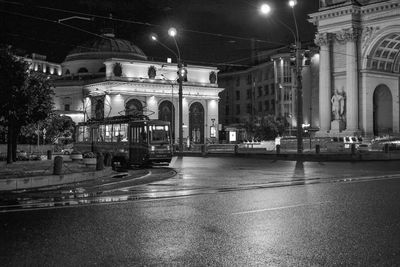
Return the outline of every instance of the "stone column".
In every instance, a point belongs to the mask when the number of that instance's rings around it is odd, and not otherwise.
[[[346,51],[346,110],[346,131],[351,132],[358,132],[359,130],[358,122],[359,118],[358,82],[358,69],[357,60],[358,58],[357,49],[358,30],[351,28],[345,31]]]
[[[320,48],[320,57],[319,80],[319,116],[320,130],[320,134],[326,134],[330,130],[331,120],[331,104],[330,100],[332,91],[331,88],[331,56],[330,45],[331,37],[329,33],[318,33],[316,36],[315,42]]]

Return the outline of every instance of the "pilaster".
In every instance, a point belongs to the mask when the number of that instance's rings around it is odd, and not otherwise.
[[[315,42],[320,48],[320,62],[319,77],[320,75],[319,84],[319,111],[320,131],[319,135],[324,135],[328,133],[330,129],[331,121],[331,105],[330,101],[331,93],[331,83],[332,85],[331,76],[331,42],[332,38],[330,33],[320,33],[316,35]]]
[[[345,107],[346,115],[346,132],[359,132],[359,99],[358,101],[359,94],[358,63],[357,65],[358,60],[357,45],[359,34],[359,30],[356,28],[350,28],[342,31],[336,34],[336,38],[338,41],[346,44],[346,103]]]

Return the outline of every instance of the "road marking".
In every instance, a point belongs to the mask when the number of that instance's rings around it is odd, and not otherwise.
[[[133,180],[140,180],[145,178],[153,174],[152,173],[150,170],[148,173],[142,176],[129,179],[119,181],[108,183],[102,184],[95,186],[94,187],[94,188],[103,187],[111,185],[119,184],[129,182]],[[108,191],[103,191],[106,192]],[[128,176],[129,178],[129,175]]]
[[[175,165],[175,163],[178,157],[176,156],[174,156],[174,158],[173,156],[169,165],[170,169],[171,168]]]
[[[325,202],[307,203],[299,204],[295,205],[291,205],[278,207],[263,209],[246,211],[240,212],[232,213],[232,215],[237,215],[255,213],[269,211],[280,210],[292,208],[308,206],[319,205],[329,203],[331,203],[331,201],[327,201]]]

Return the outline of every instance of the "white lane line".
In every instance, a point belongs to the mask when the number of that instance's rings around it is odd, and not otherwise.
[[[173,156],[169,165],[170,169],[171,168],[175,165],[175,163],[178,157],[177,156]]]
[[[237,215],[254,213],[270,211],[287,209],[292,208],[308,206],[319,205],[329,203],[331,203],[331,201],[327,201],[325,202],[307,203],[299,204],[295,205],[291,205],[278,207],[263,209],[246,211],[240,212],[232,213],[232,215]]]

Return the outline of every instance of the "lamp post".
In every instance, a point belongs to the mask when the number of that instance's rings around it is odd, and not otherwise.
[[[182,98],[183,92],[183,81],[185,78],[187,70],[183,67],[181,60],[181,57],[179,47],[175,38],[177,31],[177,30],[173,27],[168,30],[169,37],[170,35],[174,40],[174,41],[178,54],[167,46],[158,40],[157,36],[155,34],[151,35],[151,40],[156,41],[160,44],[165,48],[174,54],[177,60],[178,74],[178,80],[179,88],[178,92],[179,118],[178,132],[179,132],[178,136],[179,140],[179,150],[182,155],[183,149],[183,96]]]
[[[295,32],[288,25],[277,19],[277,21],[285,27],[292,33],[294,40],[294,46],[296,61],[295,74],[296,76],[297,96],[297,153],[303,153],[303,140],[302,136],[303,112],[302,86],[301,65],[301,58],[300,54],[301,44],[299,36],[297,21],[294,10],[295,5],[297,4],[297,0],[290,0],[288,3],[292,10],[292,13],[295,26]],[[259,11],[263,14],[269,14],[271,11],[271,7],[267,4],[262,4]]]

